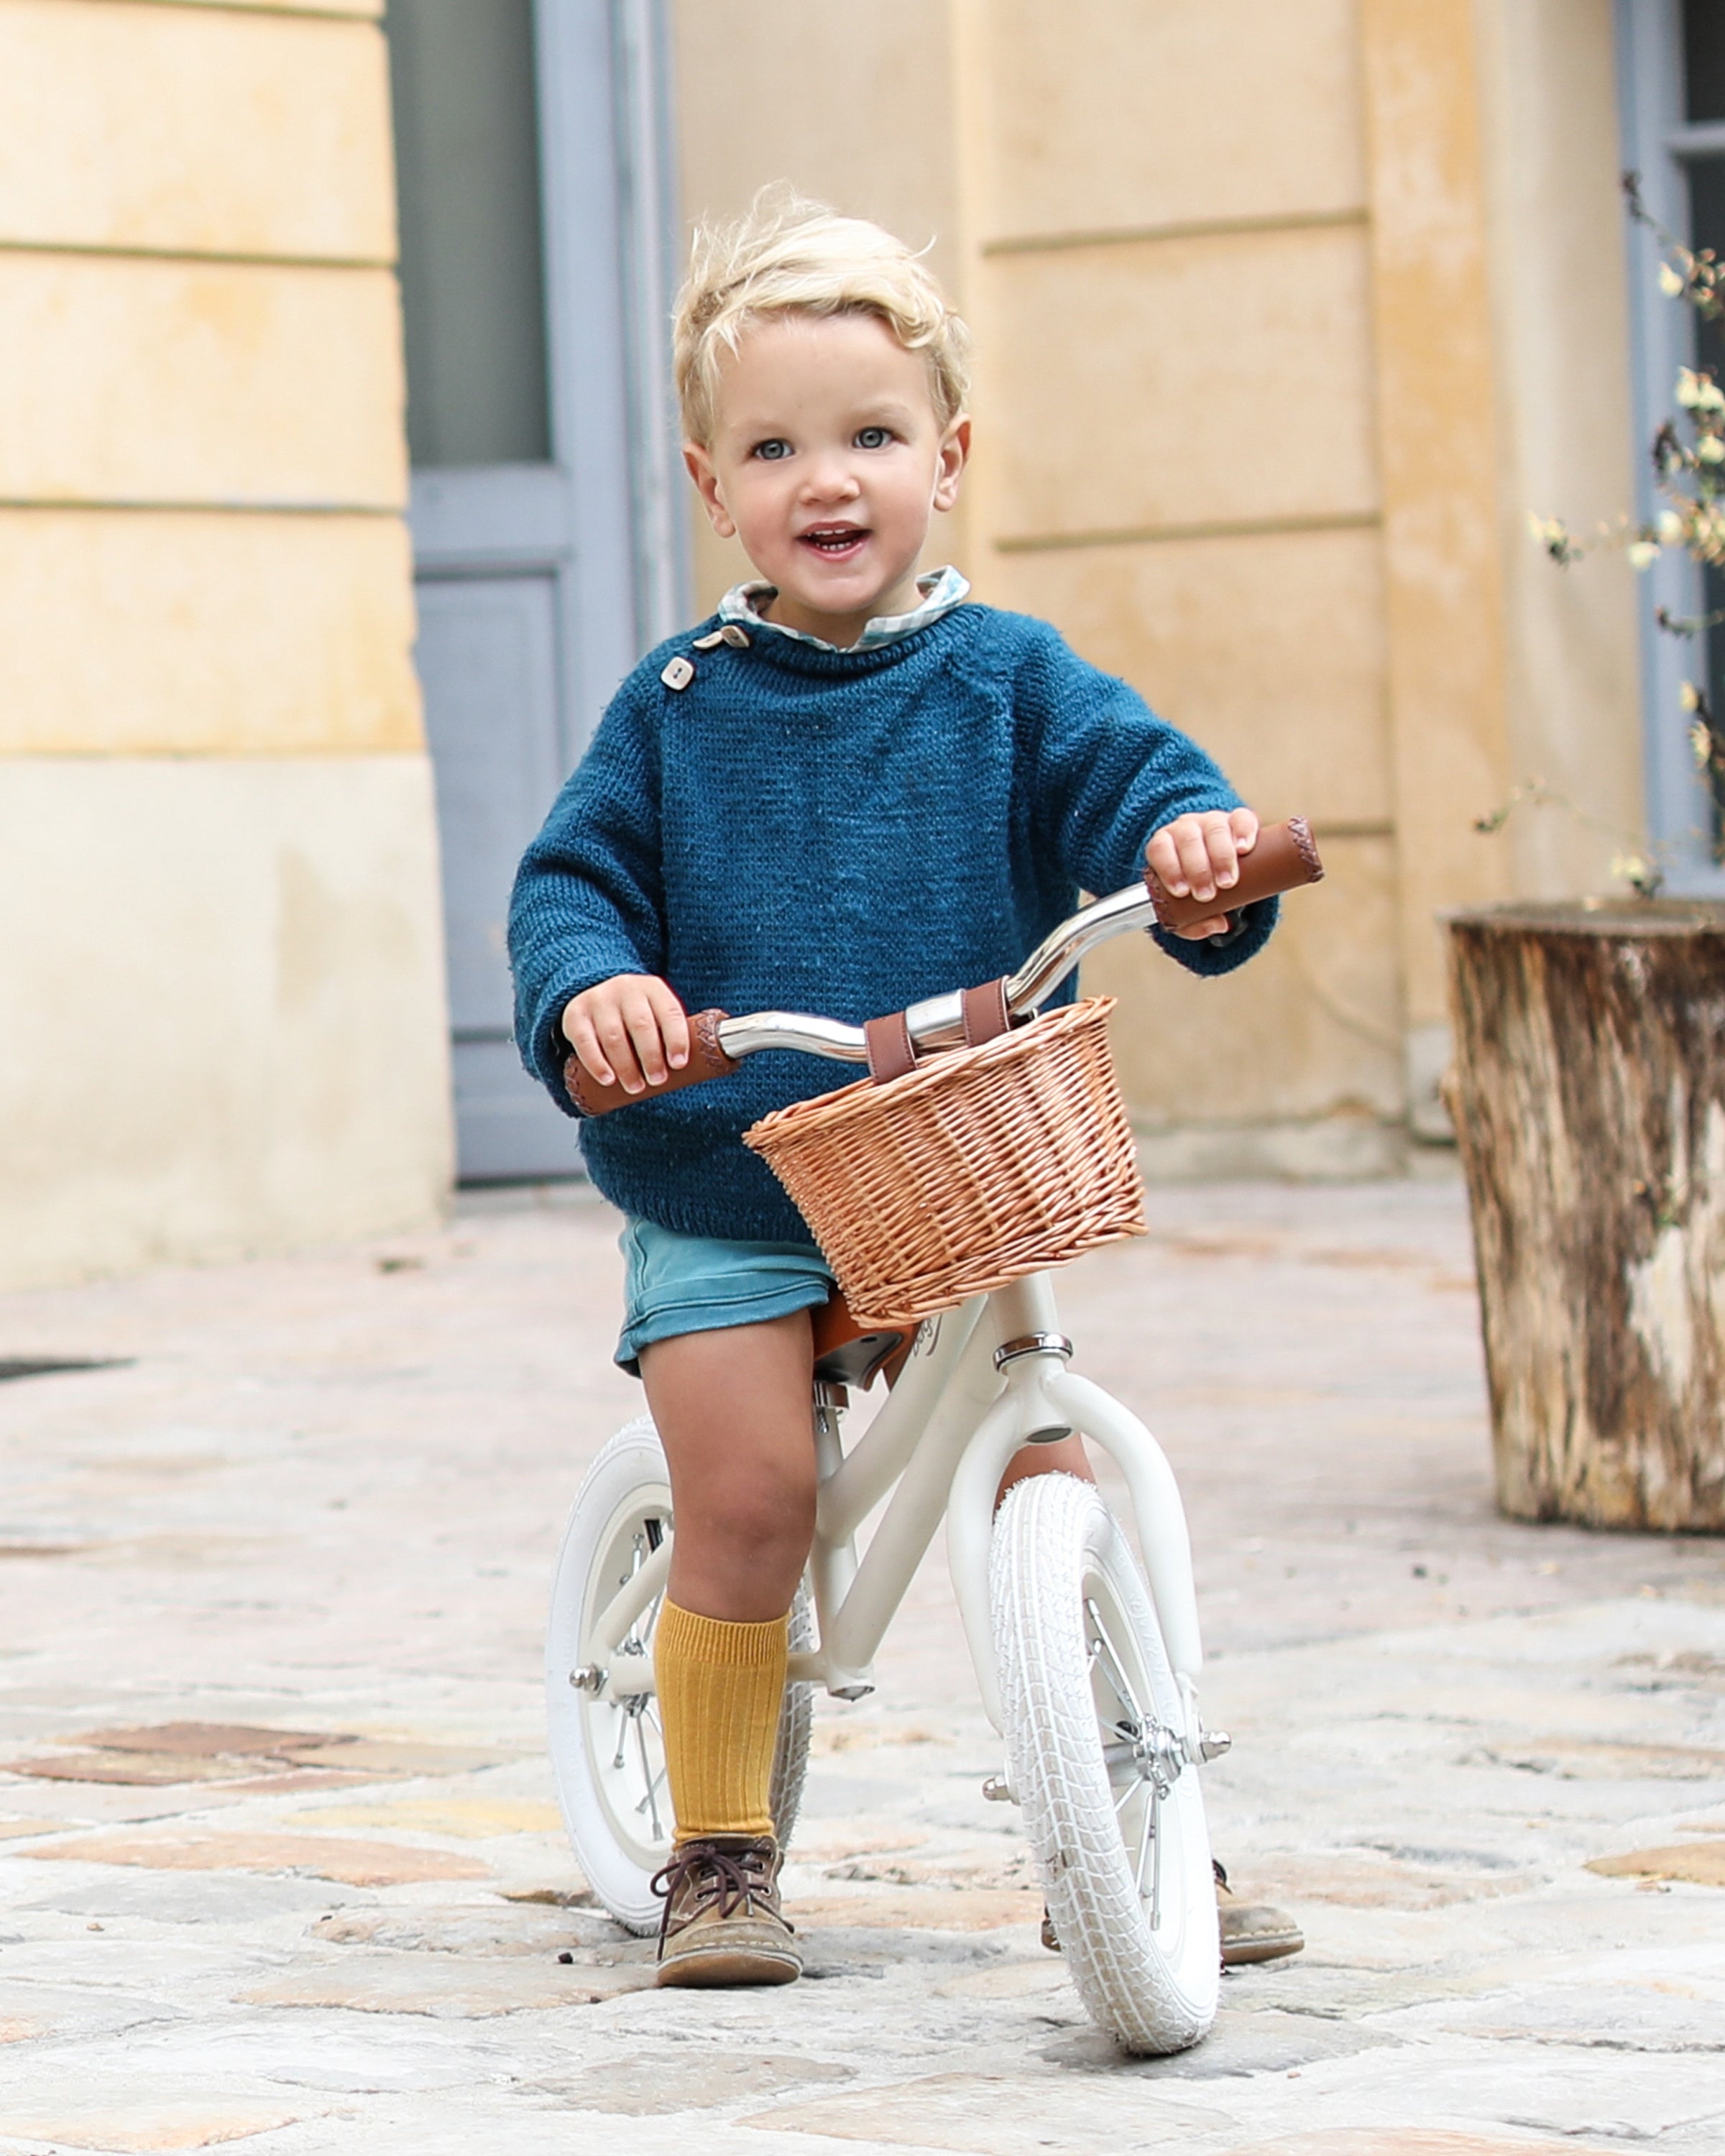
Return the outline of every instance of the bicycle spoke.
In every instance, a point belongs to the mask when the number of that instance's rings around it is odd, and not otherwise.
[[[636,1805],[635,1810],[638,1815],[649,1808],[665,1780],[665,1769],[662,1767],[649,1782],[647,1792]],[[656,1804],[653,1810],[653,1823],[655,1834],[660,1831]]]
[[[1153,1789],[1145,1807],[1135,1866],[1135,1887],[1141,1901],[1144,1892],[1143,1873],[1146,1859],[1154,1836],[1157,1805]]]
[[[1096,1649],[1101,1660],[1103,1677],[1132,1720],[1141,1728],[1146,1719],[1094,1599],[1087,1598],[1086,1606],[1096,1630]]]
[[[646,1792],[634,1807],[637,1815],[645,1811],[649,1813],[651,1830],[655,1839],[663,1839],[663,1833],[656,1800],[659,1782],[663,1779],[664,1770],[655,1776],[653,1772],[645,1743],[645,1733],[639,1717],[635,1717],[636,1735],[643,1774],[647,1779]]]

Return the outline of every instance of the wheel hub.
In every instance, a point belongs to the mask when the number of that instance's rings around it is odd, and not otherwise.
[[[1173,1732],[1154,1722],[1147,1727],[1122,1721],[1115,1724],[1121,1742],[1105,1747],[1105,1757],[1111,1771],[1129,1768],[1141,1779],[1151,1783],[1158,1796],[1168,1795],[1185,1764],[1183,1748]]]
[[[1140,1776],[1153,1783],[1158,1795],[1167,1796],[1184,1765],[1182,1748],[1171,1732],[1155,1723],[1148,1730],[1141,1733],[1132,1748]]]

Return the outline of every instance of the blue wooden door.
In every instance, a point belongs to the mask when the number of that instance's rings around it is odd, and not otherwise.
[[[572,1127],[521,1070],[513,1046],[504,927],[512,870],[613,689],[641,651],[670,629],[681,597],[670,429],[660,385],[667,249],[662,45],[654,0],[390,0],[388,18],[395,113],[421,680],[438,793],[460,1177],[466,1182],[535,1178],[578,1172]]]

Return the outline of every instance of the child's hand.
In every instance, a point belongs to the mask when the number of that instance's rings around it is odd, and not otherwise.
[[[638,1094],[664,1081],[670,1070],[682,1069],[689,1060],[690,1037],[683,1006],[666,983],[655,976],[624,974],[606,980],[572,998],[562,1014],[562,1031],[583,1067],[599,1085],[619,1084],[627,1093]]]
[[[1232,888],[1238,880],[1238,861],[1255,848],[1260,825],[1255,813],[1243,807],[1230,812],[1208,812],[1182,816],[1153,834],[1146,849],[1148,865],[1173,898],[1191,896],[1204,901]],[[1224,933],[1230,925],[1224,911],[1212,917],[1174,930],[1182,937],[1191,941]]]

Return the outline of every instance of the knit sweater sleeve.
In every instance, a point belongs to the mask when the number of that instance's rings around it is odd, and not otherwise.
[[[1103,896],[1139,880],[1146,844],[1153,833],[1181,814],[1239,807],[1240,798],[1209,757],[1177,729],[1156,716],[1132,687],[1081,660],[1053,629],[1045,628],[1029,644],[1014,689],[1033,790],[1029,808],[1041,844],[1052,851],[1072,883]],[[1274,899],[1245,908],[1227,937],[1193,942],[1157,927],[1149,932],[1164,951],[1195,974],[1216,975],[1233,971],[1262,947],[1276,922],[1278,903]]]
[[[561,1032],[561,1015],[571,997],[620,973],[660,973],[664,963],[663,892],[660,862],[657,684],[648,686],[639,671],[619,692],[517,870],[510,909],[508,941],[515,985],[516,1040],[524,1062],[566,1111],[574,1113],[561,1081],[567,1049]]]

